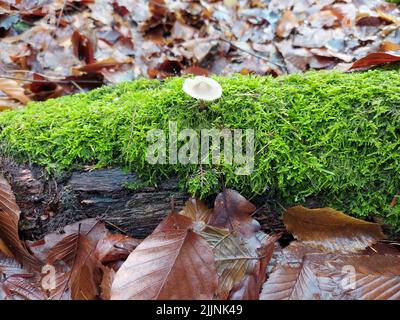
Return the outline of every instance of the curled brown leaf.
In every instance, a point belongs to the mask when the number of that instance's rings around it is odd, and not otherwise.
[[[362,250],[371,245],[384,238],[381,228],[378,224],[373,223],[354,218],[331,208],[309,209],[302,206],[296,206],[288,209],[283,218],[284,223],[288,231],[294,235],[297,239],[310,246],[323,249],[330,252],[354,252]]]

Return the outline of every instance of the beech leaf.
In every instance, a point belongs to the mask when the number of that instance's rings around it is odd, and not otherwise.
[[[232,231],[236,231],[248,238],[253,237],[256,232],[260,230],[260,226],[258,222],[252,218],[251,214],[256,210],[255,206],[252,204],[236,191],[231,189],[227,189],[218,195],[215,201],[214,212],[209,222],[209,225],[221,228],[226,228]]]
[[[351,252],[362,250],[371,245],[384,238],[381,228],[378,224],[368,222],[351,217],[343,213],[330,208],[310,209],[300,206],[296,206],[288,209],[284,215],[283,220],[287,230],[294,235],[295,238],[310,246],[323,249],[330,252],[334,252],[338,251],[342,253]]]
[[[56,267],[56,288],[52,289],[50,295],[51,299],[76,300],[94,300],[100,296],[100,286],[102,278],[102,266],[94,254],[94,246],[87,236],[77,233],[73,233],[64,238],[51,249],[47,258],[47,263]]]
[[[179,228],[179,221],[184,220],[184,226],[188,218],[175,214],[171,214],[168,219],[177,221],[177,228],[157,231],[145,239],[130,255],[126,261],[116,273],[111,292],[111,300],[145,300],[162,299],[167,300],[172,299],[176,300],[187,299],[212,299],[217,286],[217,276],[214,263],[214,258],[211,249],[203,238],[188,228]]]
[[[24,104],[26,104],[31,100],[25,95],[24,90],[15,80],[0,78],[0,91],[4,92],[9,97],[19,101]]]
[[[292,11],[288,10],[283,13],[283,14],[280,20],[277,25],[276,30],[275,30],[277,35],[282,38],[286,38],[290,34],[292,30],[298,26],[298,22],[296,17]]]
[[[46,298],[45,294],[40,286],[38,274],[33,274],[24,268],[13,258],[4,256],[0,252],[0,300],[7,299],[15,299],[38,300],[45,300]]]
[[[190,198],[185,204],[184,208],[178,213],[189,218],[193,221],[193,228],[197,231],[201,231],[206,225],[209,221],[213,213],[213,210],[208,208],[202,201],[196,198]]]
[[[11,252],[19,262],[35,270],[39,270],[41,265],[40,261],[29,253],[25,246],[20,242],[18,231],[18,224],[20,216],[20,210],[10,186],[4,176],[0,174],[0,238],[3,242],[0,245],[5,244],[8,249],[8,254]],[[6,249],[1,251],[7,251]]]
[[[371,67],[377,65],[393,62],[400,61],[400,55],[396,55],[383,52],[380,52],[376,53],[371,53],[353,63],[350,69],[363,68]]]
[[[249,240],[237,233],[230,232],[230,230],[207,226],[200,234],[204,237],[214,252],[216,265],[219,278],[218,288],[216,292],[217,297],[221,299],[227,299],[231,293],[231,291],[236,285],[235,292],[241,292],[236,294],[236,298],[246,296],[258,299],[261,286],[265,279],[265,272],[266,266],[272,255],[274,244],[276,237],[270,237],[259,231],[257,235],[261,241],[256,245],[253,239]]]
[[[119,234],[112,234],[101,240],[97,243],[95,256],[99,259],[100,262],[105,263],[111,262],[119,260],[126,259],[133,250],[140,244],[141,240],[136,239],[125,235]]]
[[[400,299],[400,255],[342,255],[322,253],[314,254],[306,254],[300,263],[295,263],[282,265],[270,275],[268,281],[264,284],[260,300],[307,300],[311,299],[318,300],[379,300]]]
[[[43,239],[36,241],[27,241],[30,250],[34,253],[36,257],[43,261],[46,260],[50,250],[58,243],[69,235],[78,233],[79,231],[82,235],[86,235],[91,242],[93,246],[96,246],[99,241],[107,236],[108,232],[106,228],[104,223],[94,218],[89,218],[71,224],[64,227],[61,232],[54,232],[46,235]]]

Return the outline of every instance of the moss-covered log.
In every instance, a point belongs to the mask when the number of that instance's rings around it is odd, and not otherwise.
[[[400,191],[400,72],[375,70],[362,73],[343,74],[334,72],[315,72],[278,78],[243,76],[217,78],[223,88],[223,98],[208,104],[204,111],[200,111],[198,102],[182,92],[182,78],[169,79],[163,82],[152,80],[140,80],[111,87],[105,87],[94,91],[39,103],[32,103],[24,110],[0,113],[0,136],[2,153],[17,160],[41,165],[53,174],[79,169],[85,164],[97,167],[122,166],[140,176],[142,186],[132,183],[128,188],[143,187],[177,175],[183,189],[204,195],[217,192],[222,183],[250,196],[266,193],[285,205],[301,203],[308,197],[318,197],[324,204],[357,216],[382,216],[390,224],[400,227],[400,205],[389,206],[391,199]],[[250,175],[240,176],[235,174],[236,165],[191,165],[175,164],[151,165],[146,160],[146,151],[149,145],[146,136],[149,129],[161,129],[168,133],[169,121],[176,121],[179,129],[190,128],[198,130],[205,128],[255,129],[255,169]]]

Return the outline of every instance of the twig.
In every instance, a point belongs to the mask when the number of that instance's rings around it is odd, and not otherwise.
[[[108,224],[122,233],[126,235],[127,235],[127,232],[117,226],[108,220],[105,219],[104,222]]]
[[[56,26],[56,30],[58,29],[60,24],[61,20],[65,7],[67,3],[67,0],[64,0],[64,1],[59,14],[57,19]]]
[[[251,215],[252,216],[256,215],[257,214],[266,207],[269,205],[266,203],[264,204],[253,212]]]
[[[4,75],[0,75],[0,78],[15,80],[22,81],[22,82],[41,83],[51,83],[68,84],[72,84],[73,81],[77,83],[87,83],[98,84],[103,83],[102,81],[92,80],[55,80],[51,81],[47,80],[42,80],[26,79],[22,79],[17,77],[13,77]]]
[[[229,44],[233,47],[248,54],[257,58],[265,61],[269,64],[274,66],[277,67],[281,68],[283,66],[277,65],[277,64],[270,61],[270,59],[262,55],[260,55],[254,52],[240,47],[234,44],[233,42],[222,37],[219,37],[219,41],[220,40]]]
[[[27,70],[19,70],[14,69],[10,70],[3,70],[9,73],[23,73],[34,74],[50,79],[58,80],[62,80],[66,77],[60,76],[51,76],[43,74],[38,72]]]
[[[82,89],[83,88],[79,86],[75,81],[71,80],[71,83],[79,90],[83,93],[86,92]]]

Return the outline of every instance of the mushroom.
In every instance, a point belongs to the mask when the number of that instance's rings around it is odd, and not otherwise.
[[[220,84],[216,81],[214,79],[203,76],[197,76],[193,78],[186,79],[183,84],[183,90],[185,93],[198,100],[200,100],[200,108],[201,110],[205,108],[205,104],[204,101],[210,101],[215,100],[221,97],[222,93],[222,88]]]

